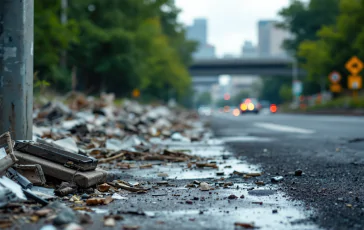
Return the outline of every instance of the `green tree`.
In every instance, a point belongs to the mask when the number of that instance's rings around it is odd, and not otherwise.
[[[331,64],[329,48],[326,42],[320,41],[321,37],[320,33],[322,28],[334,24],[339,13],[339,4],[342,0],[311,0],[307,3],[297,0],[293,0],[288,7],[282,9],[279,14],[283,19],[279,26],[280,27],[285,29],[293,35],[291,38],[284,41],[284,48],[290,53],[295,55],[299,61],[299,65],[305,69],[308,73],[308,77],[303,79],[304,85],[304,93],[316,93],[320,91],[321,87],[319,87],[323,80],[333,69],[328,72],[331,67]]]
[[[292,85],[292,81],[291,79],[286,77],[275,76],[273,77],[267,77],[263,78],[263,87],[261,91],[260,99],[269,101],[272,103],[279,104],[283,102],[285,100],[280,93],[281,88],[283,85],[290,86]]]
[[[321,74],[326,76],[331,72],[335,70],[340,72],[343,77],[342,81],[345,88],[346,76],[349,74],[345,68],[345,63],[354,55],[364,59],[364,54],[363,50],[364,46],[364,26],[361,22],[364,18],[363,11],[364,13],[364,1],[348,0],[340,0],[339,9],[340,9],[340,13],[335,23],[324,26],[317,32],[318,40],[304,41],[299,48],[299,55],[306,60],[305,66],[304,66],[311,76]]]
[[[292,38],[288,39],[284,42],[284,46],[290,53],[297,54],[300,45],[303,41],[310,40],[318,40],[317,32],[325,25],[330,25],[334,23],[337,16],[339,12],[339,0],[310,0],[308,4],[302,1],[298,0],[292,0],[290,5],[280,10],[279,15],[284,19],[277,25],[280,27],[288,31],[293,35]]]
[[[177,18],[180,11],[174,4],[174,0],[125,0],[121,1],[109,0],[98,1],[88,0],[77,0],[69,1],[69,7],[67,12],[69,20],[66,25],[62,25],[59,18],[60,12],[60,0],[55,3],[45,0],[40,0],[36,2],[35,31],[35,51],[36,69],[39,73],[39,79],[48,79],[52,86],[68,90],[71,86],[71,77],[69,72],[73,67],[77,67],[78,88],[87,92],[111,91],[121,96],[129,96],[134,87],[140,89],[144,97],[167,99],[172,91],[176,98],[182,100],[183,96],[188,90],[190,83],[190,78],[187,68],[191,61],[191,55],[196,47],[195,43],[186,39],[185,30],[182,24],[178,23]],[[60,53],[63,49],[68,51],[67,70],[59,68]]]
[[[60,1],[38,0],[34,2],[35,15],[34,13],[34,56],[35,54],[34,63],[34,68],[38,73],[39,82],[46,81],[53,87],[58,90],[69,90],[71,87],[71,77],[67,74],[67,70],[62,69],[59,67],[60,61],[60,55],[62,50],[70,50],[72,43],[76,44],[78,41],[78,36],[79,32],[77,22],[71,18],[66,24],[63,25],[60,20]]]
[[[292,101],[293,97],[292,90],[292,86],[287,84],[284,84],[280,87],[279,94],[281,101],[286,102]]]

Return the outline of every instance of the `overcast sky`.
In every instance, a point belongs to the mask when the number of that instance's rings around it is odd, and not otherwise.
[[[183,10],[180,16],[180,21],[188,25],[192,23],[194,18],[203,17],[208,19],[208,42],[216,47],[217,55],[221,56],[224,54],[232,54],[239,55],[241,51],[241,48],[245,40],[251,40],[255,45],[257,42],[257,21],[263,19],[278,19],[277,13],[281,8],[287,6],[291,0],[175,0],[177,6]]]

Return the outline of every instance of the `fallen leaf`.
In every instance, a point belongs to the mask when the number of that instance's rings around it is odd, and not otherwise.
[[[86,204],[90,206],[92,206],[104,204],[105,201],[104,200],[106,199],[102,198],[90,198],[86,200]]]
[[[114,200],[111,196],[109,196],[104,199],[104,204],[106,205],[110,203]]]
[[[111,186],[109,184],[105,183],[103,184],[102,184],[98,186],[98,190],[101,192],[105,192],[109,191],[109,190]]]
[[[244,175],[252,177],[258,177],[262,175],[262,173],[248,173]]]
[[[38,222],[39,220],[39,216],[34,215],[30,217],[30,221],[34,223]]]
[[[242,227],[248,229],[253,229],[256,227],[252,224],[246,223],[237,222],[233,225],[240,227]]]
[[[152,168],[154,166],[151,164],[147,164],[146,165],[142,165],[141,164],[140,169]]]
[[[52,209],[41,209],[39,210],[38,210],[34,213],[36,216],[43,217],[47,216],[48,214],[52,212]]]
[[[73,210],[78,211],[82,211],[93,212],[93,210],[88,207],[84,206],[77,206],[79,207],[74,207]]]

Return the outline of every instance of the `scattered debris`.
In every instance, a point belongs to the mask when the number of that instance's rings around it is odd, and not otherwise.
[[[103,184],[102,184],[98,186],[98,190],[101,192],[108,192],[111,187],[109,184],[105,183]]]
[[[0,175],[3,175],[6,170],[17,162],[18,160],[14,154],[13,151],[13,145],[10,134],[8,131],[0,136],[0,147],[1,145],[0,152]]]
[[[104,226],[109,227],[114,227],[116,224],[116,220],[112,217],[108,217],[104,219]]]
[[[201,182],[203,183],[200,183],[200,190],[203,191],[207,191],[211,190],[211,188],[208,183],[204,182]]]
[[[276,177],[272,177],[271,180],[272,183],[277,183],[283,181],[284,178],[282,176],[278,176]]]
[[[303,171],[299,169],[298,168],[295,172],[295,176],[302,176]]]
[[[233,224],[237,227],[241,227],[247,229],[253,229],[257,228],[253,225],[255,224],[245,223],[237,222]]]
[[[122,230],[136,230],[140,229],[140,226],[124,226],[123,225]]]
[[[228,198],[229,199],[237,199],[238,197],[232,194],[233,195],[229,195]]]
[[[349,139],[348,143],[355,143],[360,142],[364,142],[364,138],[355,138],[350,140]]]
[[[200,168],[208,167],[217,169],[219,167],[214,163],[196,163],[196,165],[199,169]]]

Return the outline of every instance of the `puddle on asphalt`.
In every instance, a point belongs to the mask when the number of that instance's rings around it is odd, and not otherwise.
[[[245,183],[236,183],[231,188],[214,190],[212,194],[221,198],[215,202],[220,202],[212,206],[197,202],[195,206],[191,206],[188,210],[162,211],[144,210],[148,216],[153,216],[164,221],[184,224],[184,229],[234,229],[234,222],[253,223],[261,229],[320,229],[316,226],[310,224],[307,220],[312,211],[305,210],[303,205],[297,202],[288,200],[284,193],[280,192],[277,185],[269,185],[258,187],[250,180]],[[127,174],[145,179],[152,178],[157,178],[160,173],[169,174],[166,178],[160,179],[199,179],[228,177],[233,171],[246,172],[260,172],[259,166],[251,165],[246,162],[235,158],[231,153],[226,151],[223,145],[206,145],[200,144],[192,145],[184,143],[184,144],[167,146],[172,150],[188,150],[188,154],[204,157],[211,158],[216,162],[219,169],[188,169],[186,163],[171,163],[155,165],[150,169],[142,169],[136,168],[123,171],[120,175]],[[268,142],[269,138],[243,137],[234,137],[220,140],[224,142],[244,139],[248,141],[264,140]],[[244,199],[231,200],[227,205],[228,201],[223,199],[232,194],[238,196],[245,195]],[[170,188],[169,194],[177,190],[187,190],[187,188],[178,187],[176,188]],[[224,172],[223,176],[217,176],[216,172]],[[262,206],[253,202],[263,202]],[[248,191],[247,189],[252,187],[256,189]],[[210,221],[217,218],[220,221]],[[271,213],[276,209],[278,213]],[[218,191],[218,195],[213,194]]]
[[[232,173],[235,171],[244,172],[260,172],[258,167],[250,165],[245,161],[234,158],[231,152],[227,151],[224,146],[214,145],[215,146],[205,145],[183,147],[176,145],[178,146],[169,146],[170,151],[183,150],[188,154],[210,159],[209,162],[216,162],[218,169],[205,168],[201,169],[195,167],[190,169],[187,168],[187,163],[174,163],[152,162],[133,162],[123,161],[126,163],[136,164],[136,168],[121,171],[119,170],[111,170],[109,174],[114,178],[128,174],[137,177],[154,178],[158,178],[158,174],[169,174],[164,179],[191,179],[214,178],[228,177]],[[139,165],[146,164],[149,163],[153,164],[153,168],[143,169],[139,169]],[[224,172],[224,175],[217,175],[217,172]]]
[[[248,164],[244,161],[236,160],[238,159],[225,160],[219,159],[221,160],[213,160],[217,162],[218,169],[202,168],[204,169],[194,168],[188,169],[186,163],[169,163],[162,165],[154,165],[153,168],[147,169],[139,169],[139,167],[130,169],[125,171],[115,170],[110,170],[110,175],[114,175],[115,178],[118,174],[122,175],[128,174],[132,175],[136,177],[153,178],[157,178],[160,173],[167,174],[166,179],[193,179],[214,178],[229,177],[234,171],[245,172],[260,172],[259,168]],[[222,174],[217,175],[218,172],[224,172],[223,176]]]
[[[244,195],[245,199],[232,200],[227,207],[221,208],[218,205],[213,208],[201,206],[197,209],[165,211],[151,211],[146,213],[155,217],[166,220],[173,219],[173,220],[178,219],[188,221],[194,218],[199,225],[198,228],[211,228],[211,219],[218,219],[221,221],[213,221],[214,229],[234,229],[234,223],[238,222],[249,223],[254,223],[254,225],[260,229],[290,229],[294,230],[299,229],[319,229],[318,227],[308,222],[307,219],[311,213],[304,209],[301,203],[297,202],[288,201],[282,192],[277,192],[276,187],[273,186],[269,188],[274,192],[264,196],[256,197],[252,196],[244,189],[239,190],[231,189],[218,190],[220,197],[225,197],[231,194]],[[268,190],[270,189],[266,187],[258,190],[262,191]],[[263,202],[262,205],[252,203],[254,202]],[[277,210],[277,213],[273,213],[272,210]],[[240,187],[244,187],[244,185],[240,183]],[[233,208],[237,206],[240,208]],[[217,224],[220,226],[215,226]]]

